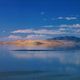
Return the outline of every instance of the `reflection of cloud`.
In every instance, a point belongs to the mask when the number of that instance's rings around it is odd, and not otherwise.
[[[73,52],[57,51],[48,51],[50,52],[44,51],[46,52],[42,51],[35,51],[37,52],[33,51],[28,51],[24,53],[24,50],[23,52],[17,51],[18,52],[15,51],[11,53],[13,54],[10,54],[17,58],[20,59],[18,58],[23,59],[35,59],[33,58],[37,59],[41,59],[39,60],[43,59],[44,61],[44,59],[52,61],[56,61],[56,60],[60,62],[60,63],[67,64],[80,64],[80,54],[79,56],[78,51],[73,53]]]
[[[20,50],[18,54],[18,50],[16,53],[15,51],[12,55],[18,58],[34,58],[45,59],[49,59],[58,58],[62,56],[63,55],[58,54],[57,56],[55,53],[49,53],[51,54],[47,53],[47,50],[46,53],[43,51],[31,52],[33,51],[28,51],[28,53],[23,53],[21,54]]]

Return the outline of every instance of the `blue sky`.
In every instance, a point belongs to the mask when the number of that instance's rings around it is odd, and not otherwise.
[[[0,0],[0,38],[1,36],[0,40],[17,39],[40,39],[53,37],[58,36],[67,35],[71,35],[80,36],[80,0]]]

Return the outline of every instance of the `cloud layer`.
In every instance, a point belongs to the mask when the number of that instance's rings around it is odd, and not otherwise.
[[[65,34],[68,29],[69,33],[72,29],[74,32],[74,29],[76,33],[78,29],[79,32],[80,28],[80,24],[70,24],[72,25],[66,24],[60,24],[62,25],[54,26],[50,25],[46,26],[41,26],[44,28],[40,29],[21,29],[10,32],[14,34],[21,33],[34,34],[43,34],[41,35],[46,34],[52,35],[59,34]],[[52,29],[46,29],[48,28],[54,28]],[[56,27],[57,27],[57,29],[53,29]]]
[[[25,29],[21,30],[17,30],[10,32],[14,34],[19,33],[25,33],[30,34],[28,33],[33,34],[43,34],[48,35],[46,34],[51,35],[58,34],[62,34],[64,33],[59,30],[55,31],[57,30],[53,30],[43,29],[39,29],[35,30],[29,29]]]
[[[24,37],[23,36],[11,35],[7,36],[9,37],[5,37],[8,38],[10,40],[19,40],[19,39],[23,40],[28,39],[36,40],[40,39],[38,40],[42,39],[41,40],[49,37],[46,35],[39,35],[35,34],[37,35],[30,34],[32,35],[28,35]]]
[[[21,29],[15,30],[10,32],[10,35],[6,37],[7,39],[11,40],[24,39],[45,39],[50,38],[55,36],[68,35],[80,35],[80,24],[63,24],[59,25],[54,26],[54,25],[41,26],[41,28],[37,29]],[[20,35],[22,34],[26,35],[24,36]]]

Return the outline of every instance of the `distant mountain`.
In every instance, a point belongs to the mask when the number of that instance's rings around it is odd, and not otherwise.
[[[61,37],[57,37],[49,39],[47,40],[64,40],[73,41],[80,42],[80,38],[79,37],[71,36],[65,36]]]
[[[64,44],[60,46],[63,50],[63,48],[68,49],[80,49],[80,38],[79,37],[71,36],[60,36],[62,37],[58,37],[47,39],[50,41],[55,41],[53,40],[59,41],[63,43]]]
[[[18,47],[18,46],[21,47],[42,47],[51,48],[55,50],[70,50],[79,49],[80,51],[80,38],[79,37],[69,36],[66,36],[62,37],[58,37],[45,40],[19,40],[6,42],[6,41],[4,42],[0,42],[0,45],[14,45]]]

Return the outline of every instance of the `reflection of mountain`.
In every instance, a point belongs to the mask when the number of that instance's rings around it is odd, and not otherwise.
[[[18,46],[22,46],[35,47],[47,47],[58,48],[62,49],[61,48],[69,49],[73,49],[74,48],[79,49],[80,47],[80,38],[75,37],[71,36],[66,36],[64,37],[58,37],[46,40],[20,40],[5,42],[0,42],[0,44],[3,44],[1,45],[5,44]]]

